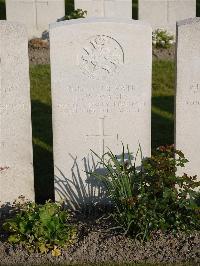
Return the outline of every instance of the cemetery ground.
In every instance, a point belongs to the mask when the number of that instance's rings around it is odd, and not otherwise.
[[[45,255],[34,253],[30,253],[20,245],[14,246],[0,240],[0,265],[32,265],[66,263],[83,263],[87,264],[112,261],[121,265],[125,262],[147,263],[151,263],[155,265],[161,265],[158,263],[178,263],[185,266],[184,262],[189,262],[185,265],[200,265],[200,237],[199,232],[194,231],[188,235],[184,233],[178,233],[175,238],[172,234],[164,234],[159,231],[153,233],[152,238],[143,244],[138,240],[132,239],[127,237],[115,230],[108,230],[115,225],[112,219],[105,219],[101,216],[110,212],[96,208],[87,208],[84,213],[72,212],[72,218],[69,223],[77,225],[78,236],[74,244],[66,249],[61,249],[62,253],[60,256],[56,256],[60,251],[55,246],[54,257],[50,252]],[[32,53],[32,63],[30,67],[31,89],[32,111],[33,144],[34,158],[35,185],[36,201],[43,204],[47,199],[54,199],[53,178],[52,118],[51,102],[50,67],[48,64],[48,48],[42,43],[37,56]],[[152,116],[152,150],[161,145],[173,144],[174,140],[174,105],[175,83],[175,68],[173,60],[154,60],[153,65],[153,79]],[[165,58],[169,59],[173,58],[174,50],[160,50],[154,51],[154,58],[162,59]],[[0,234],[4,241],[6,237],[6,233],[0,230]],[[0,226],[2,222],[0,218]]]

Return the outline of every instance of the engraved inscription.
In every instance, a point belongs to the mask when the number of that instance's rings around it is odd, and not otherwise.
[[[190,91],[195,94],[200,93],[200,85],[198,82],[197,84],[195,83],[190,86]]]
[[[124,64],[124,52],[122,47],[117,40],[111,37],[103,35],[98,35],[88,40],[88,44],[83,48],[79,57],[79,65],[83,73],[89,77],[93,79],[97,79],[107,78],[111,75],[115,73],[119,70],[120,65]]]
[[[142,97],[140,92],[135,85],[131,85],[126,84],[124,85],[120,85],[116,87],[109,86],[101,86],[89,88],[78,86],[67,86],[65,91],[71,100],[67,103],[60,103],[54,106],[69,114],[78,113],[82,113],[95,114],[99,113],[107,115],[109,113],[125,113],[140,112],[146,108],[146,101],[145,97]]]
[[[190,95],[189,99],[187,99],[185,103],[186,103],[186,105],[192,106],[196,106],[200,105],[200,96],[199,98],[200,90],[200,84],[198,83],[192,83],[190,87],[189,88]]]
[[[21,103],[15,104],[11,103],[7,103],[5,104],[0,104],[0,113],[1,115],[10,114],[21,111],[28,112],[29,110],[29,105],[26,103]]]

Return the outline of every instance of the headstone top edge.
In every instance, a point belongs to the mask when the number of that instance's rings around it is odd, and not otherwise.
[[[111,23],[128,24],[142,26],[149,27],[152,31],[152,28],[150,24],[146,22],[137,20],[122,18],[101,18],[93,17],[91,18],[85,18],[68,20],[52,23],[49,25],[49,29],[52,30],[55,28],[56,28],[68,25],[74,25],[90,23]]]
[[[194,18],[188,18],[177,22],[177,27],[179,27],[188,25],[198,23],[200,23],[200,17],[196,17]]]

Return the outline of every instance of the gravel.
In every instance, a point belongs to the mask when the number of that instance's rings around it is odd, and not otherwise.
[[[37,39],[33,39],[29,41],[29,46],[28,44],[29,50],[29,61],[31,65],[35,65],[40,64],[44,65],[45,64],[50,64],[50,56],[49,45],[49,41],[47,40]]]
[[[0,265],[14,265],[18,264],[25,265],[56,264],[60,264],[65,263],[70,265],[78,263],[87,265],[90,263],[126,263],[131,262],[140,263],[142,262],[155,264],[162,263],[182,263],[189,262],[193,265],[200,265],[200,232],[194,232],[188,235],[181,233],[175,236],[171,234],[164,234],[160,232],[157,232],[153,234],[151,239],[145,243],[129,238],[118,232],[108,229],[114,225],[111,220],[103,219],[99,220],[95,217],[89,215],[76,217],[74,223],[78,225],[78,231],[79,233],[76,242],[70,247],[68,249],[62,250],[62,255],[58,257],[52,257],[50,253],[43,255],[36,253],[29,254],[26,249],[20,246],[12,246],[6,242],[0,242]]]

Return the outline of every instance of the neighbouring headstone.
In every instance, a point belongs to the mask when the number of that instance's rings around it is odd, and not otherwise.
[[[64,0],[6,0],[6,12],[7,20],[10,21],[19,22],[25,24],[27,28],[29,38],[41,37],[43,33],[49,29],[49,24],[58,20],[62,19],[65,15],[65,4]]]
[[[64,198],[69,202],[74,200],[81,201],[88,200],[90,193],[86,194],[84,186],[91,181],[87,173],[95,169],[96,158],[89,149],[102,156],[109,147],[115,155],[120,155],[122,151],[122,143],[129,146],[130,150],[135,155],[140,143],[142,148],[143,156],[149,156],[151,149],[151,97],[152,33],[151,27],[146,23],[132,20],[110,19],[102,19],[82,19],[52,24],[50,28],[51,64],[53,119],[54,149],[55,181],[55,189],[56,199]]]
[[[132,18],[132,0],[75,0],[75,9],[79,9],[86,10],[87,12],[87,17],[106,17],[125,18]]]
[[[162,29],[166,30],[170,33],[175,34],[176,32],[176,21],[182,20],[184,19],[196,17],[196,0],[139,0],[139,19],[150,23],[153,29],[154,30],[158,29]]]
[[[181,150],[185,155],[189,162],[183,170],[183,172],[193,175],[198,175],[198,179],[200,180],[200,143],[199,139],[200,133],[200,41],[200,18],[196,18],[194,19],[190,19],[179,22],[177,28],[177,78],[176,101],[176,148]]]
[[[0,21],[0,205],[6,202],[11,202],[21,195],[25,196],[27,199],[34,200],[34,186],[33,165],[32,142],[31,116],[30,93],[29,69],[28,54],[28,39],[25,27],[18,24],[4,21]]]

